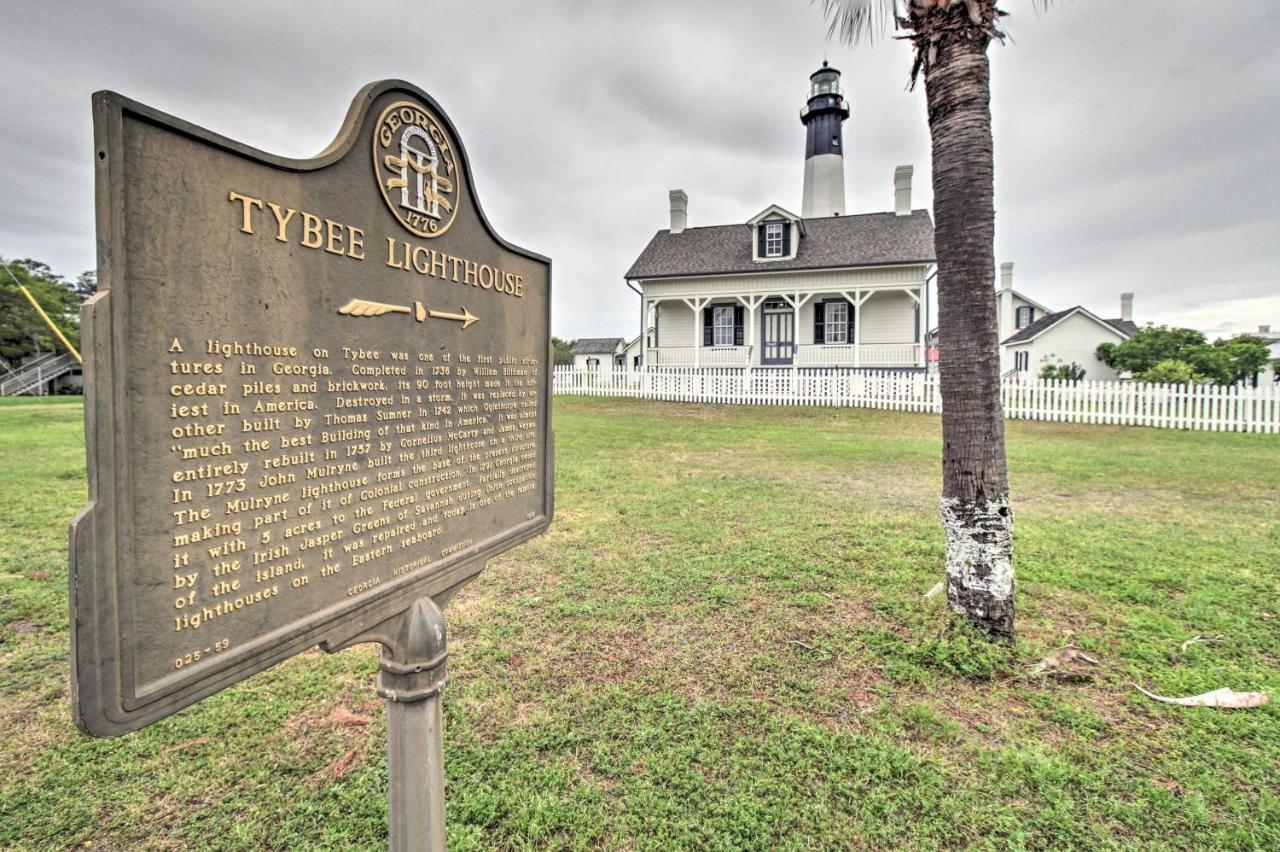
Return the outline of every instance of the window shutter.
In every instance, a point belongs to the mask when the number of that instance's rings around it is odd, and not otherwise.
[[[744,343],[744,308],[740,305],[734,307],[734,346],[742,346]]]
[[[703,309],[703,345],[708,347],[713,345],[713,309],[709,306]]]
[[[786,257],[790,255],[790,242],[792,226],[790,222],[784,222],[782,230],[782,256]]]
[[[763,222],[757,225],[757,235],[758,243],[757,254],[759,258],[766,258],[766,224]]]
[[[825,342],[825,303],[817,301],[814,305],[814,344],[821,344]]]

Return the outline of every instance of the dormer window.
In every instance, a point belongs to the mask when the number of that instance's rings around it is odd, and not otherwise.
[[[797,256],[797,241],[805,235],[805,227],[803,219],[776,205],[771,205],[748,221],[752,241],[751,254],[753,262],[770,262],[791,259]]]
[[[771,258],[784,256],[783,241],[784,224],[780,222],[766,222],[765,227],[765,250],[764,255]]]

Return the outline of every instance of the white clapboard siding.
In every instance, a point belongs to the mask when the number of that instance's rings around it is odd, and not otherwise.
[[[838,406],[939,413],[942,406],[937,377],[914,371],[823,368],[790,369],[780,368],[675,367],[641,370],[619,369],[582,370],[560,365],[554,371],[555,394],[628,397],[681,402],[763,405]],[[1000,388],[1006,418],[1107,425],[1130,425],[1203,431],[1229,431],[1280,434],[1280,386],[1273,383],[1259,386],[1174,385],[1111,381],[1016,380],[1007,377]]]

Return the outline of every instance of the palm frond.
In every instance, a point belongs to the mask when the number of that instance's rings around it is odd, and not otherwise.
[[[847,44],[853,44],[864,38],[873,44],[877,37],[883,37],[895,27],[899,11],[899,0],[821,0],[824,19],[828,21],[828,39],[838,34],[841,40]],[[811,0],[811,4],[819,1]]]

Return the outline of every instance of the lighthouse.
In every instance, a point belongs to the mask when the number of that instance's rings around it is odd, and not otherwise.
[[[822,67],[810,76],[811,86],[806,106],[801,110],[800,118],[807,131],[802,212],[802,218],[839,216],[845,214],[845,203],[842,137],[842,124],[849,116],[849,109],[840,85],[840,72],[824,60]]]

